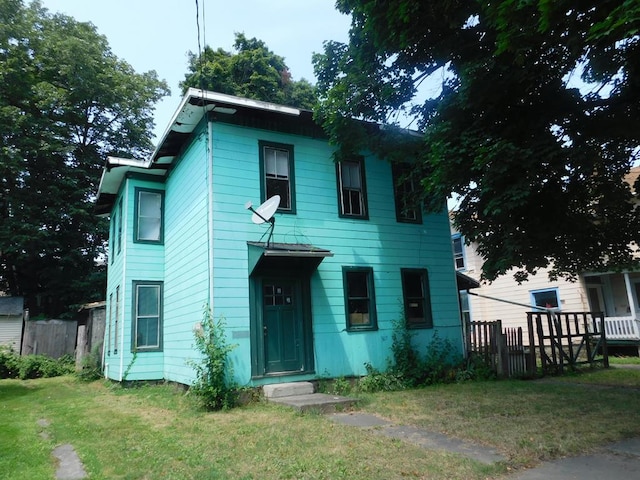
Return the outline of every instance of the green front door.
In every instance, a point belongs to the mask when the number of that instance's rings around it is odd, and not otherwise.
[[[299,282],[283,280],[273,280],[265,279],[262,284],[263,324],[263,329],[265,364],[265,373],[291,372],[304,370],[304,338],[303,329],[304,325],[302,311],[301,292]]]

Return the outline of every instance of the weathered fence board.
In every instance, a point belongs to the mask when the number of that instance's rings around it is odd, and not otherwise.
[[[554,372],[562,373],[566,367],[572,368],[580,365],[601,363],[608,368],[607,344],[603,327],[604,319],[602,313],[588,312],[527,312],[528,345],[525,345],[522,327],[503,329],[501,320],[490,322],[483,321],[466,323],[468,354],[477,356],[500,376],[510,377],[536,376],[539,361],[543,374]]]
[[[77,326],[77,321],[72,320],[68,321],[53,319],[48,320],[32,320],[25,322],[25,326],[22,349],[22,355],[37,354],[42,354],[47,355],[53,358],[58,358],[66,354],[73,355],[76,346]]]

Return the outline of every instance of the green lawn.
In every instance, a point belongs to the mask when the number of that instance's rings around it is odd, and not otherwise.
[[[296,413],[288,409],[260,402],[227,412],[207,413],[197,410],[189,396],[169,385],[125,389],[102,381],[86,384],[69,377],[26,381],[0,380],[0,479],[53,479],[55,467],[51,452],[57,444],[72,443],[82,460],[91,479],[395,479],[417,478],[446,479],[455,478],[476,479],[499,478],[512,469],[566,454],[588,451],[604,442],[640,435],[640,417],[635,413],[640,401],[639,389],[592,386],[583,384],[522,381],[484,382],[437,386],[419,390],[365,395],[360,408],[406,424],[413,424],[494,446],[509,458],[509,465],[485,466],[453,454],[433,452],[368,431],[336,424],[321,415]],[[593,372],[589,380],[595,383],[600,372]],[[635,372],[636,385],[640,387],[640,371]],[[48,421],[50,426],[42,426],[40,420]],[[623,382],[629,386],[628,374]]]

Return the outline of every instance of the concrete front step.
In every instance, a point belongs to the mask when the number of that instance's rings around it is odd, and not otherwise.
[[[343,411],[352,407],[357,401],[357,399],[348,397],[318,393],[305,394],[280,397],[267,397],[268,401],[288,406],[302,412],[315,411],[321,413],[333,413],[337,411]]]
[[[263,391],[265,398],[270,399],[295,396],[300,395],[314,394],[314,385],[310,382],[291,382],[289,383],[284,383],[267,385],[263,386]]]

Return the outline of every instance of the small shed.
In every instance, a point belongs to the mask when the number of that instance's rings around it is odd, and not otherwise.
[[[0,296],[0,345],[8,346],[17,352],[21,351],[23,331],[24,313],[24,302],[23,297],[12,297]]]

